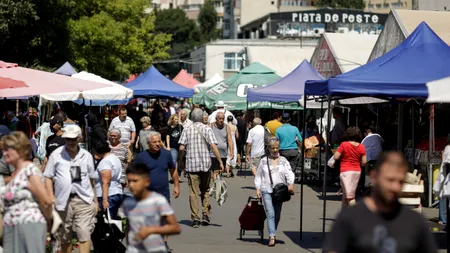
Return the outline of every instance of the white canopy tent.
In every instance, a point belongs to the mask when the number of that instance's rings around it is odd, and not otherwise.
[[[110,84],[110,87],[78,92],[57,93],[51,94],[44,94],[40,96],[42,101],[75,101],[81,99],[96,101],[124,100],[133,98],[133,91],[126,87],[103,78],[97,75],[83,71],[82,72],[72,75],[73,78],[81,79],[95,82],[100,83]]]
[[[194,86],[194,91],[196,92],[200,92],[208,88],[209,87],[214,85],[224,80],[217,72],[215,75],[206,81],[200,84]]]
[[[426,85],[428,89],[428,94],[427,103],[449,103],[450,101],[450,77],[446,77],[448,78],[445,78],[429,82]]]

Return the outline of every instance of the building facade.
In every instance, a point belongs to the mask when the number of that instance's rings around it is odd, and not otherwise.
[[[447,11],[450,7],[450,0],[366,0],[366,6],[365,10],[368,11],[384,13],[389,13],[393,9],[416,10],[428,10],[443,11]]]

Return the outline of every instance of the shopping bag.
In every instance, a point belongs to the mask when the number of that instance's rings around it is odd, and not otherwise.
[[[121,240],[126,236],[122,231],[121,220],[119,226],[117,221],[111,219],[109,213],[109,209],[105,212],[101,211],[97,214],[97,222],[95,226],[94,231],[91,235],[92,240],[94,248],[94,252],[98,252],[125,253],[126,247],[122,244]]]

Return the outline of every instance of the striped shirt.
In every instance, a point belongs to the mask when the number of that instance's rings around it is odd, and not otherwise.
[[[110,146],[111,150],[111,153],[117,156],[121,162],[122,167],[122,171],[121,176],[122,174],[120,181],[122,184],[126,184],[126,169],[128,165],[128,152],[129,152],[128,148],[124,145],[120,143],[120,144],[114,147],[112,146]]]
[[[186,172],[206,172],[211,168],[210,145],[213,144],[217,144],[217,140],[213,133],[212,129],[208,126],[200,122],[196,122],[190,127],[185,129],[182,133],[179,142],[180,145],[184,145],[186,148]]]
[[[132,119],[131,118],[127,116],[125,120],[126,121],[121,121],[119,117],[119,115],[112,120],[110,125],[109,127],[109,131],[110,131],[115,128],[120,130],[121,134],[121,137],[120,142],[124,143],[126,144],[130,142],[132,133],[137,131],[134,123]]]
[[[163,237],[159,234],[151,234],[142,241],[138,241],[134,240],[135,235],[142,227],[161,226],[161,223],[164,216],[174,215],[174,212],[165,197],[155,192],[151,192],[150,196],[145,199],[138,202],[134,197],[129,197],[124,200],[121,211],[125,214],[128,219],[129,224],[128,245],[126,253],[165,253],[167,250]]]

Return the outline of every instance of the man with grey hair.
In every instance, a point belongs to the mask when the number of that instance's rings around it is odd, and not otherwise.
[[[210,225],[210,216],[209,191],[211,175],[210,169],[211,165],[210,148],[215,156],[219,165],[220,170],[224,171],[224,165],[222,161],[221,156],[217,147],[217,141],[211,128],[205,124],[203,124],[203,111],[197,107],[191,113],[193,125],[182,132],[179,142],[181,152],[186,151],[186,163],[185,170],[188,174],[189,186],[189,197],[191,212],[192,225],[195,229],[200,226],[200,209],[198,203],[199,194],[201,195],[202,207],[202,219],[203,225]]]
[[[180,112],[180,121],[184,129],[185,129],[191,126],[193,123],[188,117],[188,111],[183,109]]]
[[[90,238],[95,226],[95,222],[93,222],[98,211],[98,203],[95,191],[95,185],[94,180],[96,176],[93,156],[86,150],[80,148],[78,144],[81,137],[81,130],[79,126],[75,125],[71,125],[66,127],[62,136],[65,140],[65,145],[54,150],[49,157],[45,170],[43,174],[45,178],[47,192],[55,202],[55,207],[61,217],[63,224],[60,228],[56,236],[58,240],[62,245],[62,251],[66,253],[71,246],[72,236],[72,232],[75,232],[80,243],[80,253],[90,253]]]
[[[217,112],[216,117],[216,121],[211,124],[211,128],[215,137],[217,141],[217,147],[219,151],[221,158],[223,164],[226,164],[226,160],[229,153],[231,161],[234,157],[234,146],[231,133],[231,130],[225,122],[225,112]],[[215,181],[220,168],[219,164],[215,155],[212,151],[211,154],[211,165],[212,163],[211,169],[213,172],[213,180]]]
[[[161,134],[155,131],[151,131],[147,136],[148,144],[148,149],[140,152],[135,161],[137,163],[142,163],[146,165],[150,174],[150,179],[151,183],[148,190],[156,192],[164,196],[170,204],[170,191],[168,175],[169,170],[174,184],[173,197],[178,198],[180,191],[179,180],[178,173],[170,152],[162,147]],[[165,240],[168,251],[170,251],[167,245],[167,236]]]
[[[261,119],[257,117],[253,119],[253,128],[249,131],[247,140],[246,155],[246,160],[250,165],[253,175],[256,175],[256,171],[259,165],[260,161],[262,157],[265,153],[265,139],[264,141],[265,130],[261,123]]]

